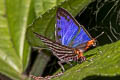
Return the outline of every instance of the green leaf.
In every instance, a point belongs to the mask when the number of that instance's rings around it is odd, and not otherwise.
[[[120,68],[119,70],[120,64],[120,41],[110,44],[105,45],[100,47],[98,47],[85,53],[85,56],[90,56],[90,57],[86,59],[88,60],[82,63],[83,64],[78,64],[75,66],[66,71],[63,76],[62,76],[58,78],[52,80],[119,80],[120,74]]]
[[[34,2],[35,6],[34,4],[36,14],[38,17],[43,14],[50,9],[54,7],[64,1],[66,0],[36,0],[34,1],[35,3]]]
[[[25,79],[25,76],[23,75],[22,74],[26,68],[26,67],[28,63],[29,57],[30,47],[27,42],[25,38],[26,38],[25,33],[26,35],[26,30],[28,22],[29,22],[33,19],[31,18],[29,21],[28,19],[30,8],[31,0],[16,0],[12,1],[8,0],[1,0],[0,3],[0,35],[1,33],[0,42],[0,73],[1,73],[9,77],[14,80],[18,80]]]

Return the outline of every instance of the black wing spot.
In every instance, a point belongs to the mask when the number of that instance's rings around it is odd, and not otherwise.
[[[70,20],[71,19],[67,19],[68,23]]]
[[[69,23],[70,19],[68,18],[69,16],[63,11],[62,11],[57,14],[57,18],[60,20],[61,19],[60,16],[64,17]]]
[[[58,27],[57,30],[60,31],[62,29]]]
[[[58,39],[61,39],[61,37],[62,36],[58,35]]]
[[[61,20],[59,19],[61,19],[59,13],[57,16],[57,19]]]

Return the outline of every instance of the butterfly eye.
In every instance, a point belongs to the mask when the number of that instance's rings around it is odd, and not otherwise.
[[[93,47],[97,46],[96,45],[96,41],[97,43],[96,39],[93,44]]]
[[[96,46],[96,42],[92,45],[95,47]]]
[[[96,46],[96,42],[97,42],[94,38],[92,46],[95,47]]]

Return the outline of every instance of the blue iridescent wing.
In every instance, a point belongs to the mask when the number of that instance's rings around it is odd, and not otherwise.
[[[83,26],[81,26],[80,31],[76,36],[72,42],[72,47],[75,47],[88,41],[91,40],[91,36],[90,38],[88,34],[90,34],[85,30]]]
[[[56,18],[56,38],[57,42],[59,42],[63,45],[64,45],[68,46],[71,41],[73,38],[77,33],[79,29],[79,28],[75,23],[74,25],[74,20],[72,19],[71,18],[70,14],[66,13],[68,12],[61,8],[58,8]]]
[[[78,45],[87,41],[91,40],[91,36],[89,34],[85,29],[85,28],[80,25],[79,24],[71,15],[71,14],[67,12],[67,11],[62,8],[58,8],[56,16],[56,41],[61,43],[62,45],[74,47],[78,46]]]

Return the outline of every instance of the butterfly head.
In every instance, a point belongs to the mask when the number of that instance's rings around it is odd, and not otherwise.
[[[85,49],[86,50],[92,46],[94,46],[92,47],[96,46],[96,39],[94,37],[93,39],[87,42]]]
[[[90,45],[91,46],[95,47],[96,45],[96,39],[92,39],[92,41],[91,39],[89,43]]]
[[[88,48],[92,46],[95,47],[96,45],[97,40],[96,39],[105,33],[103,31],[102,33],[98,35],[98,36],[87,42],[85,50],[86,49],[87,51]]]

